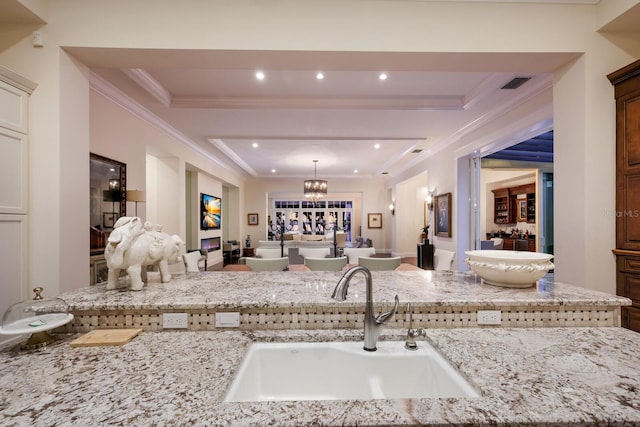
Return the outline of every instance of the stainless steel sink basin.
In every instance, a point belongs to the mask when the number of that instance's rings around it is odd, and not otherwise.
[[[347,400],[468,397],[479,397],[480,393],[429,344],[420,341],[418,351],[405,350],[403,342],[378,341],[378,350],[374,352],[363,351],[362,342],[280,343],[255,343],[251,345],[225,397],[224,402],[252,401]]]

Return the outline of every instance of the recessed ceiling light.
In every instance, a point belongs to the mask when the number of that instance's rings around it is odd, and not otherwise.
[[[276,169],[272,169],[271,171],[272,173],[276,173]]]
[[[354,173],[358,173],[358,170],[356,169],[355,168]]]
[[[260,71],[257,71],[255,75],[258,80],[264,80],[265,76],[264,72]]]
[[[316,79],[321,80],[324,78],[324,74],[322,72],[318,72],[316,75]]]
[[[253,148],[258,148],[259,144],[257,142],[253,142],[252,145]]]
[[[377,142],[374,146],[375,149],[379,149],[380,148],[380,144],[378,143]]]
[[[379,79],[383,81],[387,79],[387,77],[388,77],[386,73],[383,72],[379,74]]]

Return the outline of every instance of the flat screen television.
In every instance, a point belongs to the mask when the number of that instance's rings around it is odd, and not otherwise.
[[[200,195],[201,230],[220,229],[221,225],[221,198],[202,193]]]

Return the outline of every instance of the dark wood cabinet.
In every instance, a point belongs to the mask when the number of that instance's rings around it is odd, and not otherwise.
[[[492,190],[494,194],[494,224],[514,224],[518,222],[536,223],[536,200],[535,183],[532,183],[516,187],[504,188]]]
[[[527,193],[527,222],[530,223],[535,223],[536,221],[536,197],[535,192],[531,193]]]
[[[243,248],[243,256],[246,257],[251,257],[255,256],[255,248],[253,247],[247,247]]]
[[[505,189],[491,190],[494,194],[494,223],[499,224],[507,224],[515,222],[513,216],[513,210],[511,204],[512,204],[509,189]]]
[[[616,246],[615,250],[617,267],[616,284],[616,294],[632,299],[632,307],[622,307],[622,326],[640,332],[640,60],[606,76],[615,87],[616,115]]]
[[[535,237],[531,236],[527,238],[513,237],[501,237],[503,240],[503,245],[502,250],[522,250],[527,251],[536,252],[536,241]],[[488,240],[496,236],[491,233],[487,233],[486,238]]]

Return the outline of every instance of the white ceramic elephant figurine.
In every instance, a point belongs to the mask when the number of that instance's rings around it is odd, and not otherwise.
[[[104,254],[108,269],[107,289],[114,289],[118,288],[118,282],[121,270],[126,270],[130,278],[131,284],[131,290],[141,290],[146,282],[146,265],[157,265],[161,275],[162,283],[170,282],[171,276],[168,269],[168,265],[178,262],[181,251],[184,244],[181,238],[176,235],[171,236],[166,233],[153,229],[148,222],[143,226],[141,219],[137,217],[121,217],[116,223],[108,239]]]

